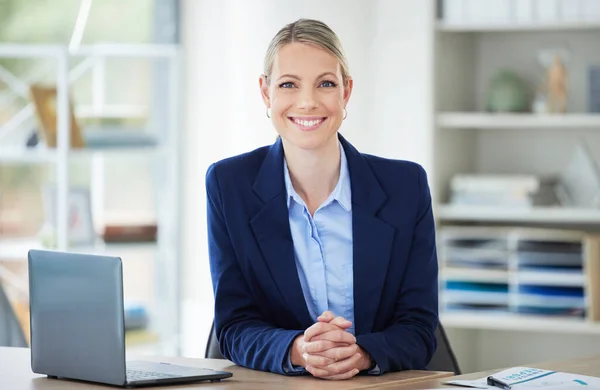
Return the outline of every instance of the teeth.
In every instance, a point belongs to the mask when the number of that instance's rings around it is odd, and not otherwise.
[[[309,120],[311,121],[295,119],[295,122],[303,126],[307,127],[311,127],[321,122],[321,120]]]

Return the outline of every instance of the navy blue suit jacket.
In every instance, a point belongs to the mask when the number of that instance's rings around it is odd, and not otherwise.
[[[294,338],[314,323],[308,313],[296,268],[293,243],[289,225],[283,166],[284,155],[281,141],[210,165],[206,177],[210,268],[215,298],[215,329],[222,355],[241,366],[284,374],[283,367]],[[351,183],[352,209],[355,330],[358,344],[371,355],[382,372],[425,368],[435,351],[436,343],[434,333],[438,323],[437,256],[430,194],[425,172],[420,165],[410,162],[385,159],[360,153],[339,134],[347,158]]]

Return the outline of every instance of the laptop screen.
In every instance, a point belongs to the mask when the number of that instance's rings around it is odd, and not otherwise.
[[[28,258],[31,320],[31,340],[32,370],[36,373],[53,376],[123,385],[126,381],[122,273],[122,266],[120,258],[116,257],[37,250],[30,250]]]

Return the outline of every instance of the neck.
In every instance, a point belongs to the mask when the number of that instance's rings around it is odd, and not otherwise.
[[[324,202],[334,189],[339,179],[341,156],[337,138],[336,136],[333,140],[317,150],[305,150],[291,146],[283,139],[283,145],[286,161],[294,189],[303,199],[309,208],[311,214]]]

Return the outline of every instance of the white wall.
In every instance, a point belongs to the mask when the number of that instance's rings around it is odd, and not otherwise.
[[[388,157],[411,159],[421,162],[428,168],[432,165],[431,141],[432,101],[431,89],[432,45],[427,43],[432,39],[433,1],[413,0],[306,0],[301,2],[276,0],[234,1],[184,0],[182,6],[182,38],[185,60],[185,170],[183,243],[184,323],[184,355],[202,356],[212,317],[212,293],[207,256],[204,175],[209,164],[224,157],[243,152],[273,142],[275,135],[259,95],[258,78],[262,71],[263,55],[272,36],[284,25],[301,17],[320,19],[330,25],[340,36],[348,57],[355,87],[341,131],[360,150]]]
[[[433,43],[434,35],[434,0],[378,0],[373,23],[373,38],[370,46],[369,79],[370,87],[368,99],[369,103],[368,131],[373,135],[375,141],[372,145],[374,153],[387,157],[405,159],[420,162],[429,173],[433,167],[433,141],[432,137],[434,104],[433,93],[434,51]]]

